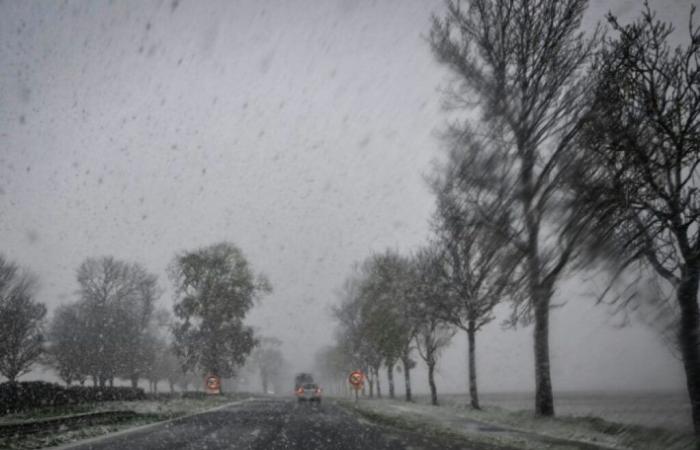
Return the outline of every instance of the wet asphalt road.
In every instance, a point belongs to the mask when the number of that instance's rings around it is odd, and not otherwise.
[[[324,449],[341,450],[360,449],[364,450],[379,449],[423,449],[428,450],[473,448],[461,442],[454,442],[434,436],[426,436],[416,432],[376,425],[360,418],[331,401],[326,400],[323,405],[299,404],[293,399],[258,399],[197,415],[71,447],[77,450],[112,450],[139,449],[150,450],[205,449],[209,450],[228,449],[257,449],[264,450],[287,449]]]

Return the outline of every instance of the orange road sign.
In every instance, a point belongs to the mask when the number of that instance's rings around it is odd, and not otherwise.
[[[220,388],[221,386],[219,377],[215,375],[210,375],[206,377],[205,382],[206,390],[207,394],[220,394]]]

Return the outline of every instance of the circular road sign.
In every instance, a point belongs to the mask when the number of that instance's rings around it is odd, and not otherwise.
[[[214,375],[210,375],[205,379],[207,393],[212,394],[219,394],[220,392],[220,379],[218,376]]]
[[[349,376],[348,380],[350,384],[357,388],[361,387],[362,386],[364,377],[362,372],[360,371],[353,371]]]

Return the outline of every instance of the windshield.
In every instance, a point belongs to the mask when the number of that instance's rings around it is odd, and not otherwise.
[[[612,448],[677,450],[694,446],[700,433],[700,30],[692,1],[514,0],[0,0],[0,448],[161,449],[168,448],[353,449]]]

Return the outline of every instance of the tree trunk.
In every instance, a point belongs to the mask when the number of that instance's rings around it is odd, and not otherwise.
[[[478,410],[480,409],[477,386],[476,357],[476,342],[475,344],[476,326],[475,321],[469,320],[467,333],[468,337],[468,345],[469,385],[471,407]]]
[[[410,375],[410,360],[406,357],[403,361],[404,376],[405,386],[405,400],[410,403],[412,400],[411,382]]]
[[[134,388],[138,388],[138,379],[139,379],[138,375],[132,375],[131,378],[131,387]]]
[[[372,374],[370,372],[370,377],[368,377],[369,391],[369,398],[374,398],[374,378]]]
[[[377,398],[382,398],[380,381],[379,376],[379,367],[374,368],[374,376],[376,380],[376,386]]]
[[[112,387],[114,386],[114,378],[110,377],[109,382],[109,386]]]
[[[175,393],[175,383],[176,382],[168,380],[169,384],[170,393],[173,394]]]
[[[687,388],[691,405],[691,411],[694,430],[698,440],[698,448],[700,448],[700,336],[700,312],[697,299],[700,276],[700,267],[687,267],[683,268],[682,278],[677,291],[677,298],[680,308],[680,320],[678,337],[686,378]]]
[[[436,406],[438,405],[437,392],[434,376],[435,362],[428,362],[428,378],[431,394],[431,403]]]
[[[387,364],[388,390],[389,388],[389,398],[394,399],[395,397],[395,390],[393,372],[393,363],[389,363],[391,364]]]
[[[549,329],[550,295],[544,292],[540,289],[536,289],[536,297],[533,298],[535,319],[534,328],[535,377],[535,413],[539,416],[554,416],[554,408],[550,369],[549,350]]]
[[[533,172],[536,156],[536,150],[528,146],[526,136],[520,135],[517,138],[517,148],[524,154],[521,158],[520,183],[523,213],[525,222],[527,241],[527,248],[526,252],[529,299],[534,315],[534,334],[533,338],[534,348],[535,378],[535,415],[540,416],[554,416],[553,394],[551,381],[548,337],[550,300],[552,295],[551,284],[547,285],[543,283],[542,265],[540,257],[540,248],[539,244],[540,224],[535,203],[535,190],[533,178]]]
[[[263,375],[261,379],[263,394],[267,394],[268,390],[268,383],[267,376]]]

